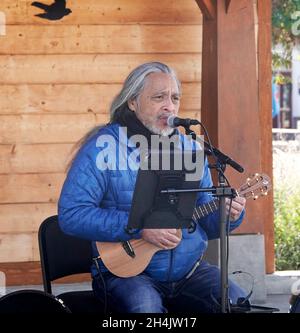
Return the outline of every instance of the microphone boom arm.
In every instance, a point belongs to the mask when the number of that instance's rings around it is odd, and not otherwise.
[[[204,140],[204,145],[205,153],[208,155],[215,155],[222,164],[227,164],[239,172],[242,173],[244,172],[244,168],[239,164],[226,155],[216,148],[212,146],[212,147],[205,141]],[[213,153],[212,151],[213,149]]]
[[[216,157],[217,157],[219,163],[224,165],[228,164],[229,165],[237,171],[241,173],[245,172],[244,171],[244,168],[239,164],[233,160],[228,156],[222,152],[218,149],[209,144],[208,142],[202,139],[200,139],[204,145],[204,152],[208,155],[212,155]],[[182,126],[185,128],[186,134],[192,135],[193,139],[197,141],[197,137],[196,133],[189,128],[189,126]]]

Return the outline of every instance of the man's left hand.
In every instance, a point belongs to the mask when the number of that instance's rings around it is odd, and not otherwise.
[[[237,220],[240,216],[244,208],[245,208],[246,200],[244,197],[240,197],[238,196],[234,198],[233,198],[231,207],[230,216],[230,221],[233,222]],[[227,213],[228,215],[230,204],[230,199],[226,198],[226,207]]]

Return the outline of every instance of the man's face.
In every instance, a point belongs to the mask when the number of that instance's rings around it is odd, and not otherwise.
[[[164,73],[151,73],[146,79],[144,88],[140,94],[136,99],[129,101],[128,105],[131,110],[135,111],[138,118],[144,125],[146,127],[155,134],[168,135],[174,130],[167,125],[168,116],[177,115],[178,113],[180,102],[180,95],[176,81],[171,75]]]

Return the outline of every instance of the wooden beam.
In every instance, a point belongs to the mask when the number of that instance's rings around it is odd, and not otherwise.
[[[226,14],[228,12],[231,1],[232,0],[225,0],[225,2]]]
[[[205,19],[210,20],[212,20],[216,18],[217,13],[216,6],[221,4],[221,0],[216,1],[212,0],[196,0],[196,2],[201,10],[202,13]],[[248,0],[224,0],[224,4],[225,12],[227,13],[231,12],[235,12],[239,10],[241,10],[247,7],[247,4]]]
[[[216,2],[213,0],[196,0],[196,2],[198,5],[205,19],[210,20],[211,20],[215,19],[216,15]]]
[[[245,174],[256,172],[262,172],[272,176],[271,99],[271,0],[263,1],[258,1],[258,17],[259,23],[258,46],[258,68],[256,63],[255,22],[253,7],[253,0],[231,0],[227,8],[227,14],[225,1],[217,1],[216,20],[203,20],[203,38],[201,119],[207,128],[214,144],[242,164],[245,168]],[[246,220],[236,232],[243,233],[265,234],[266,271],[271,274],[274,270],[274,238],[273,215],[273,200],[272,194],[256,202],[247,202]],[[242,182],[243,175],[239,175],[230,168],[225,171],[233,187]],[[256,75],[258,69],[258,81]]]
[[[225,9],[226,13],[230,13],[245,9],[246,8],[248,4],[248,0],[225,0]]]
[[[258,100],[258,84],[256,74],[257,70],[254,22],[253,0],[245,0],[246,7],[238,13],[230,11],[226,15],[225,1],[217,1],[217,14],[215,20],[203,20],[202,96],[201,113],[201,118],[208,130],[214,145],[218,147],[245,167],[245,175],[238,173],[228,166],[226,173],[233,187],[239,186],[250,173],[261,172],[260,131]],[[248,201],[246,219],[236,232],[241,234],[252,233],[264,233],[264,222],[261,217],[264,209],[265,200],[261,199],[255,202]]]
[[[261,159],[262,171],[269,175],[272,179],[272,164],[272,114],[271,116],[272,104],[271,93],[272,89],[271,85],[272,79],[272,71],[271,64],[272,60],[271,49],[271,16],[272,4],[271,0],[260,0],[257,2],[258,24],[258,82],[259,104],[259,114],[261,137]],[[274,220],[273,197],[272,193],[266,197],[266,203],[262,218],[264,222],[265,249],[266,253],[266,273],[273,273],[275,269],[274,260]]]

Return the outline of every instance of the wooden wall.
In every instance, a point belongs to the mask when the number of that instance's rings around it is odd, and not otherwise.
[[[0,237],[0,263],[23,262],[32,262],[40,260],[37,242],[37,230],[42,220],[48,216],[56,213],[56,204],[65,175],[65,168],[73,144],[89,129],[95,125],[107,121],[109,103],[118,90],[129,71],[141,63],[155,60],[165,62],[174,67],[183,83],[183,96],[181,116],[200,117],[202,18],[201,12],[194,0],[153,0],[149,1],[131,0],[67,0],[67,7],[73,10],[71,14],[58,21],[50,21],[34,16],[43,11],[31,6],[31,0],[1,0],[0,9],[6,16],[6,36],[0,36]],[[43,3],[50,4],[53,0],[44,0]]]

